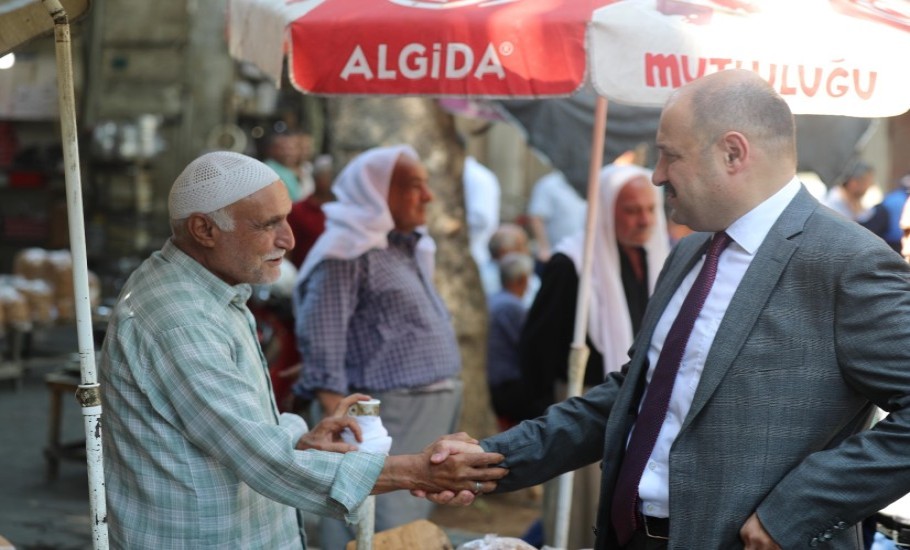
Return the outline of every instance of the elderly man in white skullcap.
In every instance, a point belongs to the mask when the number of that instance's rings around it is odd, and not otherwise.
[[[461,403],[460,356],[449,313],[432,283],[434,244],[423,228],[426,221],[425,205],[432,199],[426,171],[413,148],[403,145],[371,149],[357,157],[340,173],[332,188],[337,200],[323,206],[327,218],[326,229],[308,255],[300,271],[294,299],[297,339],[304,365],[299,386],[319,399],[325,411],[332,411],[344,394],[363,391],[382,401],[382,420],[392,438],[392,454],[416,452],[434,439],[455,429]],[[399,493],[377,497],[376,529],[382,530],[429,516],[433,504]],[[320,541],[326,549],[343,548],[353,533],[338,522],[323,521]]]
[[[310,431],[298,415],[278,414],[252,315],[245,305],[253,283],[272,283],[279,275],[281,258],[295,243],[285,219],[292,205],[284,185],[275,172],[257,160],[236,153],[212,152],[195,159],[176,179],[168,199],[173,236],[129,277],[110,321],[101,355],[101,384],[105,409],[104,457],[111,547],[135,549],[186,548],[302,549],[306,543],[298,510],[351,519],[368,494],[430,485],[453,491],[491,491],[502,470],[473,467],[498,462],[502,456],[493,454],[476,463],[466,456],[460,466],[443,471],[430,466],[429,456],[439,445],[418,454],[391,457],[358,451],[339,437],[346,427],[361,437],[357,422],[344,414],[351,404],[367,397],[356,393],[341,400],[333,414]]]

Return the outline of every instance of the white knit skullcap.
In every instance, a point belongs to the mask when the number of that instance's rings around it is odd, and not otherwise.
[[[202,155],[190,163],[176,179],[170,191],[168,205],[170,218],[176,220],[187,218],[191,213],[210,213],[234,203],[279,180],[280,176],[272,169],[260,161],[239,153],[226,151],[216,151]]]

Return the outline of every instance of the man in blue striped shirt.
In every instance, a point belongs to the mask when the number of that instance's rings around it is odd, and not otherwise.
[[[392,454],[416,452],[436,438],[455,429],[461,402],[460,357],[450,315],[432,283],[434,244],[423,228],[426,222],[425,206],[432,198],[425,169],[412,147],[404,145],[371,149],[354,159],[337,178],[333,188],[337,200],[324,206],[327,219],[326,230],[309,253],[300,271],[294,297],[297,339],[303,360],[301,385],[319,399],[324,411],[332,411],[342,396],[353,391],[368,393],[382,401],[383,423],[392,438]],[[378,531],[429,516],[433,504],[398,493],[378,497],[376,525]],[[341,524],[324,521],[321,540],[326,549],[342,548],[353,534]]]

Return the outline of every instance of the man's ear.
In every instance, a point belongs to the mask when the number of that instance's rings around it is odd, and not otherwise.
[[[213,221],[207,215],[196,213],[192,213],[187,220],[187,230],[192,240],[204,247],[212,249],[215,245],[215,235],[219,230]]]
[[[735,173],[740,171],[749,158],[750,150],[750,146],[745,136],[738,132],[733,131],[725,133],[721,141],[721,145],[724,155],[724,162],[727,169],[728,173]]]

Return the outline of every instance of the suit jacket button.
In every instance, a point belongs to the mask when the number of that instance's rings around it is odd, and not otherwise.
[[[836,528],[841,530],[846,528],[848,526],[846,522],[842,521],[840,521],[836,524]]]
[[[814,548],[818,547],[819,543],[819,542],[818,538],[814,538],[810,540],[809,545],[810,547]]]
[[[832,533],[830,531],[826,531],[822,536],[822,537],[824,541],[828,541],[832,539],[833,537]]]

